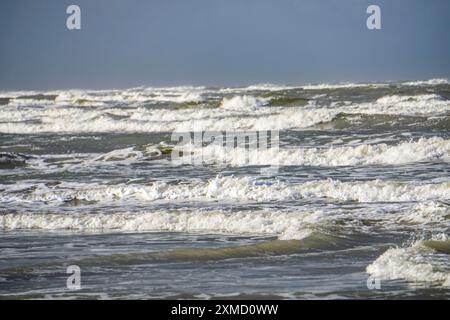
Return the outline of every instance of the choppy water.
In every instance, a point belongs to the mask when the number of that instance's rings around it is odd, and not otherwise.
[[[418,297],[448,298],[450,285],[449,239],[450,197],[450,85],[447,80],[436,80],[396,83],[290,86],[262,85],[234,88],[181,87],[94,91],[78,90],[43,92],[0,92],[0,298],[192,298],[229,297],[252,298],[402,298]],[[181,144],[173,138],[186,133],[221,136],[224,130],[238,137],[270,131],[279,133],[279,149],[252,150],[244,143],[228,149],[217,144]],[[66,288],[66,267],[77,264],[81,269],[81,290],[73,291]],[[371,283],[380,282],[381,289],[369,289],[366,282]],[[174,151],[188,162],[173,162]]]

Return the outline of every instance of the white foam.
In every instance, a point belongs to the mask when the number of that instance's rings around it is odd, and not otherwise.
[[[221,103],[221,108],[228,110],[243,110],[252,111],[264,105],[267,101],[265,99],[257,98],[253,97],[255,96],[244,95],[242,96],[236,96],[230,99],[226,98],[225,97]]]
[[[278,130],[292,128],[306,128],[322,122],[331,121],[339,112],[324,108],[318,109],[276,108],[263,107],[251,112],[246,109],[239,109],[229,110],[222,108],[211,109],[207,108],[201,108],[177,110],[172,110],[137,108],[130,108],[125,110],[109,109],[97,109],[91,108],[87,109],[69,108],[25,108],[15,109],[9,107],[0,109],[0,132],[7,133],[71,132],[160,132],[177,131],[181,132],[207,130],[213,131],[226,130]],[[113,114],[124,118],[114,120]]]
[[[399,202],[420,201],[450,198],[450,183],[418,184],[376,180],[366,181],[343,182],[333,179],[312,181],[295,184],[283,182],[274,179],[270,180],[258,180],[246,177],[225,176],[227,177],[219,177],[206,181],[201,181],[179,184],[170,184],[163,182],[156,182],[148,185],[126,184],[109,186],[93,183],[81,183],[65,182],[49,187],[44,184],[31,184],[25,181],[22,185],[2,185],[3,191],[0,198],[3,203],[41,202],[50,203],[54,202],[58,203],[73,199],[104,202],[120,202],[129,201],[134,204],[137,199],[141,203],[157,201],[215,201],[213,200],[248,202],[284,201],[305,198],[329,198],[344,201],[375,202]],[[27,189],[32,191],[19,193],[17,191]]]
[[[448,198],[450,195],[450,183],[430,184],[419,185],[408,183],[375,180],[363,182],[345,182],[329,179],[304,183],[299,187],[299,191],[303,197],[326,197],[345,201],[374,202],[384,202],[419,201],[433,199]]]
[[[201,92],[186,92],[178,95],[167,95],[161,94],[151,97],[145,97],[144,99],[138,100],[139,96],[136,97],[138,98],[132,98],[137,101],[143,101],[148,100],[146,101],[165,102],[173,102],[177,103],[192,102],[200,102],[204,101],[204,97],[203,97]]]
[[[405,222],[415,224],[438,224],[442,223],[443,226],[445,226],[450,218],[450,209],[449,205],[438,201],[428,201],[416,204],[397,220],[400,222]],[[441,199],[449,199],[449,197],[444,195]],[[447,186],[450,188],[450,185]]]
[[[144,155],[145,154],[141,151],[136,151],[133,147],[127,147],[129,148],[117,149],[109,152],[96,157],[92,160],[89,162],[98,161],[115,161],[130,160],[134,160],[141,159]]]
[[[425,95],[403,96],[395,95],[385,96],[377,99],[375,103],[366,103],[348,107],[342,109],[347,113],[375,114],[398,115],[423,115],[442,114],[450,111],[450,101],[444,99],[440,96],[435,94],[427,94]]]
[[[416,86],[435,85],[444,85],[449,84],[449,80],[444,78],[436,78],[438,79],[433,79],[421,81],[413,81],[400,83],[403,85]]]
[[[267,107],[259,108],[262,102],[255,98],[241,99],[243,98],[230,99],[222,105],[225,107],[215,109],[203,108],[172,110],[138,108],[118,109],[113,108],[103,109],[94,108],[82,109],[65,107],[39,108],[25,107],[21,108],[3,107],[0,111],[0,132],[9,133],[72,132],[144,132],[193,131],[206,130],[210,131],[227,130],[275,130],[308,128],[318,124],[332,121],[339,113],[362,114],[419,114],[428,115],[446,112],[450,109],[449,102],[443,101],[430,103],[423,101],[418,104],[400,103],[393,105],[370,104],[335,108],[319,108],[312,105],[300,108],[292,107]],[[115,115],[122,119],[114,119]]]
[[[376,87],[387,86],[387,84],[377,83],[350,83],[332,84],[325,83],[321,84],[312,84],[300,86],[304,89],[307,90],[314,90],[333,89],[350,88],[371,87]]]
[[[380,164],[385,165],[394,165],[426,161],[450,161],[450,139],[445,139],[438,137],[422,138],[416,141],[408,141],[393,145],[388,145],[383,143],[370,145],[371,144],[364,144],[356,146],[345,146],[326,148],[279,148],[281,149],[273,148],[261,149],[229,148],[223,147],[216,144],[211,144],[203,148],[188,148],[193,153],[193,157],[202,157],[200,162],[197,158],[197,163],[218,164],[226,164],[235,166],[250,165],[293,165],[316,166],[343,166],[366,165]],[[187,147],[177,147],[177,151]]]
[[[5,230],[28,229],[55,230],[61,230],[65,229],[82,231],[93,230],[103,230],[110,231],[114,230],[127,231],[162,231],[185,232],[225,233],[238,234],[256,234],[276,236],[283,240],[296,239],[301,239],[309,235],[310,231],[306,226],[315,224],[320,217],[320,213],[315,212],[311,213],[245,212],[149,212],[133,213],[127,212],[125,213],[103,214],[85,214],[81,213],[73,214],[12,214],[0,215],[0,227]]]
[[[439,259],[433,249],[423,246],[420,240],[410,247],[402,248],[392,248],[387,250],[370,265],[366,269],[367,273],[381,280],[388,280],[403,279],[411,282],[436,284],[444,286],[450,286],[450,270],[448,265],[448,261]]]
[[[331,83],[313,84],[300,86],[304,89],[313,90],[330,89],[349,88],[372,87],[386,87],[391,84],[395,84],[394,82],[388,83],[339,83],[335,84]],[[400,85],[417,86],[423,86],[442,85],[449,84],[448,79],[441,78],[443,79],[434,79],[414,81],[405,82],[399,83]]]
[[[301,88],[301,86],[287,85],[267,84],[260,84],[256,85],[251,85],[242,89],[246,90],[244,91],[274,91],[272,92],[279,91],[290,90],[298,88]]]
[[[334,102],[327,106],[317,105],[315,100],[310,100],[306,106],[288,107],[268,107],[269,98],[248,95],[259,90],[273,91],[297,88],[291,86],[261,85],[234,89],[229,92],[239,95],[222,97],[226,89],[209,89],[202,87],[142,88],[122,90],[77,90],[55,91],[6,92],[1,95],[12,99],[0,109],[0,132],[7,133],[70,132],[155,132],[211,130],[275,130],[308,128],[332,120],[339,114],[345,113],[349,114],[416,115],[429,116],[447,114],[450,110],[450,102],[436,94],[427,94],[407,96],[392,95],[383,97],[373,102],[354,104],[350,102],[338,103]],[[161,102],[185,103],[194,102],[193,108],[160,108]],[[345,84],[341,85],[304,86],[309,89],[359,87],[373,84]],[[55,100],[35,99],[32,95],[56,95]],[[221,105],[217,108],[210,108],[214,105]],[[26,100],[18,97],[29,96]]]
[[[17,107],[32,106],[85,106],[94,107],[113,106],[119,104],[138,104],[142,102],[154,103],[159,102],[173,102],[177,103],[192,102],[200,102],[204,100],[203,93],[209,92],[203,87],[171,87],[169,88],[138,88],[123,90],[77,90],[51,91],[5,92],[2,96],[11,98],[9,105]],[[54,100],[38,99],[32,97],[40,94],[57,96]],[[22,98],[25,96],[30,96],[30,98]]]

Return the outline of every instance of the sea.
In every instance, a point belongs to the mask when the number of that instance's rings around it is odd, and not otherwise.
[[[450,299],[450,83],[446,78],[417,81],[291,85],[264,84],[230,87],[184,86],[97,90],[0,91],[0,299],[420,299]]]

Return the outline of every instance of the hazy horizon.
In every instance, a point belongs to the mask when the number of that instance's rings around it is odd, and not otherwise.
[[[411,79],[389,80],[365,81],[341,81],[317,82],[291,83],[261,82],[238,84],[234,84],[226,85],[228,84],[218,85],[194,84],[186,83],[167,85],[156,85],[146,84],[131,86],[121,86],[96,88],[90,87],[69,87],[51,88],[51,87],[43,89],[38,88],[20,89],[4,89],[0,88],[0,92],[29,91],[45,91],[50,92],[54,91],[77,90],[107,91],[112,90],[128,90],[140,88],[153,88],[157,89],[160,88],[164,89],[173,87],[174,88],[190,87],[197,88],[242,88],[253,86],[279,86],[294,87],[322,85],[346,85],[357,84],[355,85],[364,84],[386,84],[393,83],[393,84],[409,82],[424,82],[436,80],[444,80],[450,82],[450,78],[439,77],[441,78]]]

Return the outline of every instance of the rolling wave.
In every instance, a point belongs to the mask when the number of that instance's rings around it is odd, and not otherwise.
[[[143,202],[164,201],[211,201],[215,200],[249,202],[285,201],[309,198],[328,198],[343,201],[374,202],[404,202],[446,199],[450,199],[450,182],[436,183],[409,183],[379,180],[346,182],[331,179],[311,181],[302,183],[289,183],[277,180],[256,180],[249,177],[240,178],[229,176],[219,177],[210,180],[194,182],[173,184],[164,182],[157,182],[148,185],[128,184],[122,184],[111,186],[93,183],[76,183],[65,182],[47,185],[43,183],[14,185],[2,185],[0,199],[2,203],[15,203],[38,202],[52,204],[74,201],[99,202],[118,202],[139,200]]]
[[[5,92],[0,94],[1,105],[0,112],[0,133],[81,132],[159,132],[213,130],[290,130],[309,128],[332,121],[339,115],[382,115],[419,117],[447,116],[450,111],[450,101],[446,90],[436,91],[432,87],[438,85],[449,86],[441,81],[434,80],[429,82],[410,84],[399,84],[411,89],[376,92],[365,100],[361,100],[360,96],[338,91],[353,88],[368,87],[375,91],[390,85],[361,84],[327,85],[287,87],[266,85],[235,88],[178,87],[168,88],[138,88],[123,90],[106,90],[98,91],[78,90],[39,92]],[[413,89],[429,86],[431,91]],[[311,91],[326,90],[321,95]],[[333,98],[337,92],[340,98]]]
[[[226,164],[234,166],[251,165],[274,165],[287,166],[291,165],[304,166],[325,166],[329,167],[340,166],[371,165],[398,165],[417,162],[430,161],[441,161],[448,162],[450,158],[450,140],[438,137],[422,138],[416,141],[401,142],[395,145],[389,145],[384,143],[376,144],[364,144],[356,146],[343,146],[327,148],[270,148],[264,149],[242,148],[229,148],[214,144],[201,148],[191,147],[176,147],[176,151],[187,151],[194,162],[210,164]]]
[[[419,286],[428,285],[436,285],[446,287],[450,287],[450,271],[448,263],[448,255],[450,252],[450,241],[446,235],[442,234],[438,240],[422,240],[415,242],[411,247],[395,248],[389,249],[385,252],[366,268],[367,273],[381,280],[388,280],[403,279]]]

